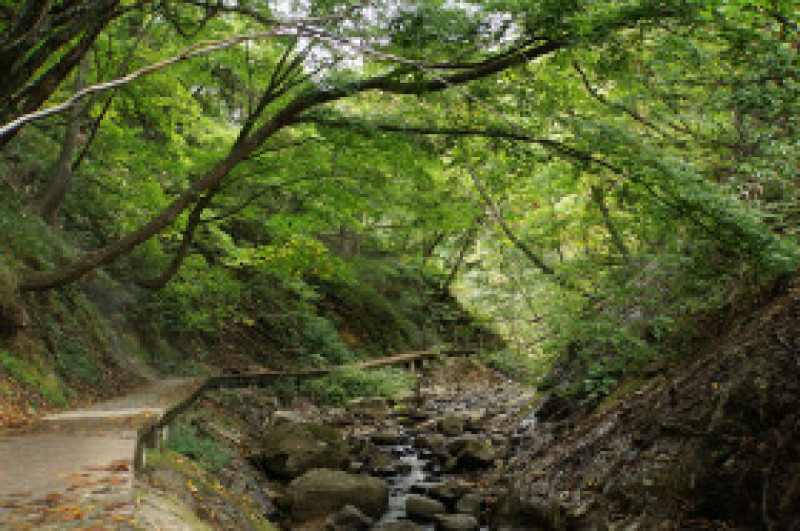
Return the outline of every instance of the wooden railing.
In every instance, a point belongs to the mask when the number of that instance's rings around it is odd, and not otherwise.
[[[268,387],[277,380],[282,378],[305,379],[322,377],[345,370],[366,370],[389,366],[404,365],[411,370],[422,369],[429,360],[444,357],[453,357],[471,354],[473,350],[424,350],[408,352],[392,356],[325,368],[303,369],[288,371],[273,371],[269,370],[243,374],[226,374],[197,379],[195,384],[186,388],[185,392],[175,396],[173,403],[165,404],[162,414],[151,417],[151,421],[138,430],[137,442],[134,463],[137,470],[144,466],[144,449],[149,448],[158,448],[167,438],[167,427],[174,418],[189,407],[209,390],[224,388],[229,389],[255,387]]]

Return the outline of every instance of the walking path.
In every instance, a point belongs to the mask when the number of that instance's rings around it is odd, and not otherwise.
[[[82,409],[47,416],[31,431],[0,438],[0,528],[62,529],[90,524],[94,527],[129,528],[133,517],[133,476],[137,454],[141,452],[143,436],[159,427],[171,411],[195,396],[207,382],[205,378],[171,378],[157,381],[128,395]]]
[[[281,377],[307,378],[323,376],[339,369],[366,369],[389,365],[412,364],[439,355],[431,350],[403,354],[340,367],[283,372],[267,371],[252,374],[226,375],[207,378],[171,378],[156,381],[130,394],[88,407],[47,416],[34,429],[0,437],[0,529],[65,529],[78,527],[132,529],[133,511],[133,474],[143,463],[143,447],[156,445],[161,435],[161,428],[207,389],[222,387],[234,388],[268,384]]]

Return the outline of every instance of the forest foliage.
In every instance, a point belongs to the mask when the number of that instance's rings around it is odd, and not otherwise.
[[[341,323],[317,313],[335,284],[338,293],[358,293],[392,318],[409,346],[427,341],[410,324],[415,318],[388,308],[358,280],[375,273],[388,285],[394,277],[421,279],[413,290],[454,294],[536,361],[570,353],[584,357],[589,367],[584,392],[604,391],[626,370],[675,356],[697,331],[697,318],[737,304],[778,276],[795,272],[798,261],[800,138],[798,132],[800,31],[795,6],[789,1],[694,0],[444,1],[291,2],[256,0],[59,0],[48,2],[0,1],[0,127],[30,118],[0,135],[0,278],[16,293],[62,289],[102,267],[148,292],[141,308],[172,333],[213,335],[226,327],[260,328],[270,337],[287,334],[330,362],[347,361],[350,350]],[[171,59],[175,62],[100,92],[97,86]],[[387,286],[393,298],[411,297],[408,286]],[[295,326],[281,325],[294,311],[310,317]],[[63,112],[45,113],[70,100]]]

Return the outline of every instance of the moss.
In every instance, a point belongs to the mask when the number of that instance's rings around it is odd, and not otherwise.
[[[266,531],[277,531],[276,527],[259,514],[255,506],[244,494],[225,487],[196,462],[178,453],[168,450],[162,451],[148,451],[146,455],[147,470],[169,470],[180,475],[189,489],[200,494],[204,497],[217,497],[229,505],[237,508],[240,514],[247,519],[247,528]],[[170,496],[171,505],[190,529],[205,529],[210,527],[199,519],[185,504]]]
[[[10,378],[19,382],[23,385],[30,388],[34,388],[47,400],[58,406],[62,406],[66,405],[66,399],[62,384],[54,374],[45,371],[24,360],[16,357],[6,350],[0,349],[0,369],[7,374]]]
[[[618,403],[641,387],[645,382],[645,380],[638,378],[628,378],[620,384],[597,405],[596,410],[597,413],[603,413],[614,407]]]
[[[202,437],[192,425],[181,422],[176,422],[171,431],[168,444],[169,448],[196,461],[203,468],[211,472],[216,472],[230,463],[231,453],[229,449],[213,440]]]

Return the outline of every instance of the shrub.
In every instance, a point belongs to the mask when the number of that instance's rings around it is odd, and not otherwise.
[[[87,347],[78,339],[68,338],[60,342],[59,349],[57,355],[57,364],[62,373],[81,380],[88,383],[97,384],[101,381],[99,368],[96,362],[89,353]]]
[[[364,371],[349,369],[338,371],[326,377],[311,381],[306,384],[311,394],[316,401],[323,404],[340,405],[349,400],[357,397],[374,396],[392,397],[411,389],[415,379],[413,375],[407,371],[396,368],[381,368]]]
[[[215,441],[203,437],[194,426],[179,422],[171,426],[167,447],[172,450],[185,456],[195,461],[206,470],[213,473],[228,465],[231,459],[230,451]]]

